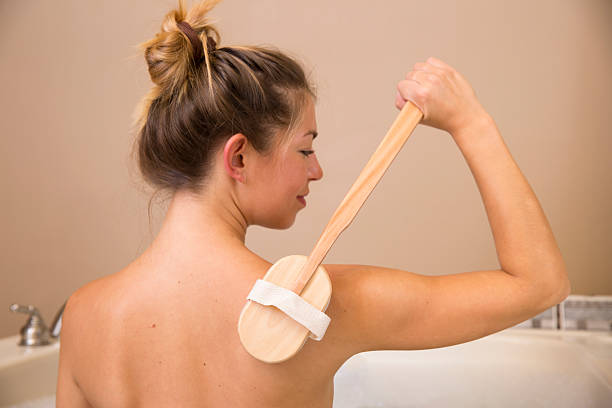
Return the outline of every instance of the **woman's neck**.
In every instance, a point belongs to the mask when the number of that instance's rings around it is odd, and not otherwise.
[[[223,249],[240,247],[245,248],[246,229],[248,225],[245,218],[231,197],[223,200],[197,196],[186,192],[176,192],[172,199],[161,228],[152,246],[167,251],[171,251],[175,248],[183,252],[192,248],[199,253],[204,245],[207,249]]]

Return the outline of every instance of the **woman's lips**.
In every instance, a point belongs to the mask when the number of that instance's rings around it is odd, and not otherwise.
[[[306,202],[304,198],[304,196],[297,196],[298,201],[299,201],[305,206],[306,206]]]

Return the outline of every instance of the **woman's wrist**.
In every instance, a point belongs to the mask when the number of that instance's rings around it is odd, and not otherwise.
[[[456,128],[450,131],[449,132],[457,144],[465,143],[469,143],[471,139],[477,138],[485,134],[490,133],[490,129],[495,129],[497,134],[497,128],[493,119],[486,111],[483,111],[473,115],[467,120]]]

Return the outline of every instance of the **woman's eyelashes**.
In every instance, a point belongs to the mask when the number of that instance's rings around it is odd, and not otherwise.
[[[307,157],[311,154],[315,152],[312,150],[300,150],[301,153],[306,157]]]

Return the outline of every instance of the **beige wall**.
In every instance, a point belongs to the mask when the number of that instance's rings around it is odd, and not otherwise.
[[[252,227],[247,234],[247,246],[272,262],[288,254],[309,254],[320,233],[395,118],[395,85],[416,63],[434,55],[452,65],[470,81],[480,99],[496,121],[514,157],[536,193],[548,217],[567,264],[574,294],[612,294],[611,260],[612,144],[612,4],[607,0],[480,1],[343,1],[227,0],[214,10],[224,44],[273,44],[301,58],[319,87],[317,154],[325,173],[322,181],[311,184],[308,207],[300,213],[292,229],[281,231]],[[147,191],[142,188],[128,154],[133,136],[128,133],[133,107],[150,86],[145,64],[134,45],[153,36],[174,0],[94,1],[68,0],[58,1],[0,1],[0,175],[2,182],[0,256],[0,337],[16,334],[26,319],[8,312],[11,302],[37,305],[48,324],[64,300],[84,283],[119,270],[146,249],[157,230],[164,208],[158,206],[151,233],[147,223]],[[375,264],[435,275],[499,267],[492,235],[479,193],[463,157],[447,133],[419,125],[351,225],[337,241],[324,262]]]

